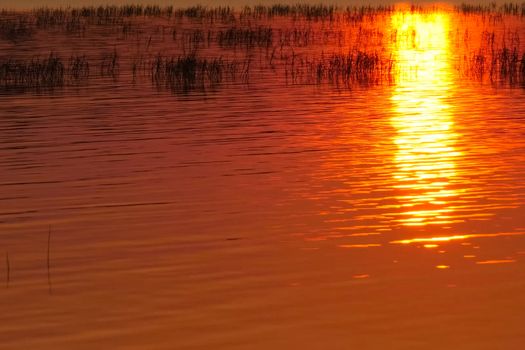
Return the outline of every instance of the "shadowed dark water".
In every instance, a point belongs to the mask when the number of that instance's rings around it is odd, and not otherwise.
[[[463,56],[483,46],[483,30],[490,30],[509,42],[512,29],[519,38],[523,24],[519,18],[507,18],[507,22],[485,22],[477,17],[446,13],[428,15],[392,13],[345,28],[343,44],[336,34],[319,43],[329,30],[327,23],[290,23],[283,19],[283,26],[313,27],[315,44],[285,48],[271,69],[269,49],[220,49],[212,45],[199,51],[237,58],[243,67],[246,55],[252,55],[252,75],[184,91],[154,84],[146,69],[134,79],[130,69],[134,57],[181,52],[174,42],[144,32],[131,39],[103,33],[123,28],[93,26],[82,36],[66,35],[57,28],[37,31],[32,38],[20,42],[0,41],[3,56],[30,57],[34,52],[88,55],[91,63],[89,80],[50,89],[5,89],[0,97],[0,275],[6,281],[0,292],[0,343],[2,349],[285,349],[296,348],[311,349],[519,349],[525,340],[523,329],[525,278],[525,120],[524,89],[502,77],[499,61],[497,78],[474,79]],[[306,62],[291,77],[291,61],[299,51],[305,61],[354,45],[357,30],[373,29],[359,43],[391,42],[376,52],[397,62],[393,81],[334,83],[326,71],[320,81],[311,81]],[[99,74],[102,52],[119,52],[119,74]],[[179,24],[178,31],[201,24]]]

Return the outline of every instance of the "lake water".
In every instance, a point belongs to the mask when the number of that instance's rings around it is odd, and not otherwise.
[[[39,27],[29,15],[31,34],[0,38],[0,65],[8,59],[27,63],[33,57],[47,58],[52,51],[68,67],[70,55],[82,55],[89,64],[89,77],[74,80],[69,72],[62,84],[35,87],[2,80],[0,96],[0,257],[0,344],[2,349],[331,349],[520,349],[525,341],[525,181],[525,93],[521,68],[522,63],[524,23],[521,17],[442,12],[384,12],[356,19],[312,20],[283,17],[238,19],[232,22],[138,16],[113,24],[84,23],[66,31],[66,23]],[[152,71],[156,57],[176,57],[190,53],[231,63],[219,82],[207,76],[191,85],[155,80]],[[260,36],[248,45],[246,37],[219,45],[218,30],[272,27],[271,41]],[[345,77],[333,53],[352,59],[354,70]],[[109,63],[114,52],[119,56],[116,68]],[[205,39],[192,40],[201,28]]]

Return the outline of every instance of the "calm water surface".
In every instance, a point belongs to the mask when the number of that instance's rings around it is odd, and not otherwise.
[[[118,80],[98,78],[85,85],[44,92],[3,93],[0,97],[0,246],[1,252],[0,343],[2,349],[365,349],[520,349],[525,341],[525,182],[525,92],[522,88],[467,79],[458,73],[458,55],[452,26],[466,19],[447,14],[424,16],[394,14],[384,19],[401,37],[384,52],[400,63],[395,83],[338,88],[329,84],[293,84],[265,75],[251,84],[226,84],[217,89],[179,93],[151,88],[149,81],[133,85],[124,72]],[[4,43],[5,52],[17,53],[28,47],[70,51],[41,42]],[[90,45],[107,45],[103,38],[91,38]],[[414,37],[401,33],[415,29]]]

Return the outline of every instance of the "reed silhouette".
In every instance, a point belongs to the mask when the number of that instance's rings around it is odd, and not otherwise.
[[[51,90],[83,85],[100,78],[129,79],[135,84],[144,78],[157,88],[188,92],[205,89],[231,83],[249,83],[258,76],[273,75],[285,83],[300,84],[370,85],[395,82],[398,63],[388,50],[397,40],[396,33],[384,26],[372,27],[375,22],[387,23],[389,17],[396,9],[392,6],[339,7],[330,5],[294,5],[276,4],[269,6],[247,6],[243,8],[194,6],[185,8],[164,7],[151,5],[89,6],[74,8],[37,8],[27,12],[0,11],[0,39],[10,43],[16,48],[0,54],[0,90],[17,92]],[[456,45],[463,45],[464,53],[455,63],[458,73],[470,79],[497,84],[525,85],[525,51],[520,43],[519,32],[500,32],[485,30],[479,43],[472,43],[468,33],[456,36]],[[114,39],[114,48],[109,50],[105,47],[72,54],[68,48],[25,55],[16,51],[17,46],[44,38],[47,33],[77,37],[81,41],[98,34],[101,29]],[[459,16],[479,16],[483,19],[510,18],[525,21],[525,5],[508,3],[500,5],[457,5],[452,12]],[[411,6],[404,13],[428,15],[436,9]]]

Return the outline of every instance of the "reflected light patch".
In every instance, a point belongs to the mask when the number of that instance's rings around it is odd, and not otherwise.
[[[439,247],[439,245],[435,244],[426,244],[425,243],[424,248],[431,249]]]
[[[375,247],[379,247],[382,245],[380,244],[345,244],[343,245],[338,245],[338,247],[343,248],[364,248]]]
[[[396,182],[395,188],[399,189],[403,194],[398,197],[401,205],[413,209],[404,213],[409,218],[403,218],[397,221],[404,226],[423,226],[431,224],[450,224],[458,221],[442,214],[453,211],[448,207],[450,198],[458,196],[458,191],[450,186],[451,179],[457,176],[456,159],[463,155],[454,147],[457,136],[454,130],[454,120],[447,99],[451,97],[450,88],[452,81],[452,69],[450,65],[450,52],[448,35],[450,18],[448,13],[414,13],[401,11],[393,14],[391,19],[394,41],[393,54],[398,65],[396,72],[396,85],[391,100],[393,104],[393,116],[391,122],[397,132],[392,142],[398,147],[393,159],[396,167],[393,177]]]
[[[415,243],[438,242],[445,242],[475,238],[485,238],[507,236],[516,236],[525,235],[525,232],[507,232],[503,233],[481,234],[454,235],[450,236],[431,237],[425,238],[416,238],[401,240],[391,241],[390,244],[411,244]]]
[[[448,265],[437,265],[436,268],[439,269],[448,269],[451,267]]]
[[[479,265],[496,264],[514,263],[517,261],[514,259],[503,259],[499,260],[492,260],[478,261],[475,263]]]

